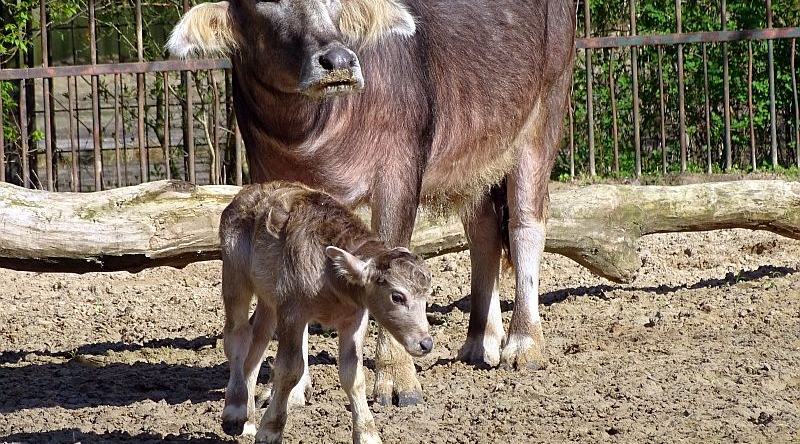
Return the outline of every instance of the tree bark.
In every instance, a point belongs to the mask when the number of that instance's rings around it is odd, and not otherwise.
[[[240,188],[233,186],[196,186],[180,181],[158,181],[130,187],[91,193],[55,193],[21,188],[10,184],[0,184],[0,267],[22,270],[55,272],[134,271],[161,265],[181,267],[196,261],[219,258],[218,226],[220,213]],[[642,265],[636,248],[639,237],[652,233],[698,231],[728,228],[745,228],[769,231],[800,240],[800,183],[772,180],[744,180],[677,186],[593,185],[552,192],[546,251],[564,255],[583,265],[595,274],[617,282],[631,282]],[[455,216],[431,216],[421,211],[412,240],[412,248],[426,258],[465,249],[466,244],[459,218]],[[362,209],[358,213],[367,220],[367,212]]]

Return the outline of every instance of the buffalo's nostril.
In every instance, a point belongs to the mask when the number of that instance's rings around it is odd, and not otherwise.
[[[335,47],[328,50],[319,57],[319,63],[322,68],[329,71],[352,68],[356,65],[357,61],[355,54],[351,51],[343,47]]]
[[[433,345],[433,341],[432,337],[426,337],[426,338],[422,340],[419,344],[422,351],[427,354],[428,353],[432,350]]]

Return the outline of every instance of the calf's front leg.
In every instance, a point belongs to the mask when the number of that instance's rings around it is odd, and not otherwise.
[[[365,381],[362,363],[363,355],[363,342],[368,324],[368,314],[364,310],[356,319],[339,327],[339,373],[341,385],[349,400],[352,414],[352,435],[354,444],[380,444],[381,440],[372,415],[367,403]]]

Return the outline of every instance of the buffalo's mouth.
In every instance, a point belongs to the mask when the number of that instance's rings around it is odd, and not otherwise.
[[[318,98],[324,98],[347,95],[360,90],[364,87],[364,82],[359,70],[343,69],[339,69],[327,73],[315,82],[308,86],[302,89],[303,93],[311,97]]]

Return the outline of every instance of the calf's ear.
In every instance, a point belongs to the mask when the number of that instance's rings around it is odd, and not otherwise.
[[[166,45],[167,50],[172,57],[186,58],[196,55],[203,57],[210,56],[230,55],[237,47],[228,8],[230,4],[226,1],[202,3],[193,7],[185,14],[174,28]]]
[[[365,286],[368,281],[370,273],[370,265],[369,261],[364,261],[344,250],[333,246],[328,246],[325,250],[326,256],[332,260],[335,269],[338,275],[343,277],[352,284],[361,286]]]
[[[416,31],[416,24],[414,18],[403,4],[395,0],[342,0],[342,14],[340,20],[340,30],[351,42],[364,43],[369,43],[377,40],[382,37],[390,35],[405,36],[412,36]]]

